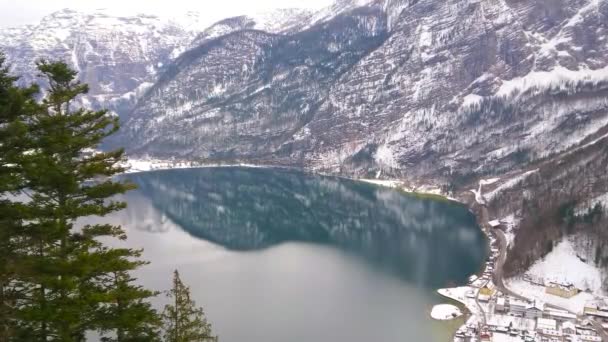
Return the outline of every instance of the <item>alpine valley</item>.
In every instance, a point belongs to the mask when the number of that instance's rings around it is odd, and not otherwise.
[[[601,270],[601,283],[587,286],[592,291],[608,290],[608,218],[603,207],[608,206],[608,0],[340,0],[320,11],[288,9],[260,15],[228,18],[206,28],[194,12],[172,20],[152,16],[116,17],[103,12],[81,13],[69,10],[54,13],[35,25],[0,30],[0,49],[6,53],[14,71],[27,83],[36,78],[34,60],[39,57],[68,60],[92,88],[80,105],[108,108],[122,118],[121,132],[108,146],[126,146],[129,156],[205,164],[238,163],[282,166],[351,176],[400,179],[410,188],[429,185],[466,202],[489,219],[500,219],[505,226],[510,246],[505,270],[509,276],[522,274],[561,243],[569,242],[579,260]]]

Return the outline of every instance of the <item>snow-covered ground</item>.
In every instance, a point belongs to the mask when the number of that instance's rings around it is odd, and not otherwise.
[[[361,181],[369,183],[376,185],[388,187],[393,188],[400,188],[404,186],[403,182],[396,180],[389,180],[369,179],[358,179]]]
[[[601,295],[602,275],[599,269],[581,260],[578,256],[569,238],[565,238],[544,258],[536,262],[526,273],[536,278],[543,278],[545,282],[550,281],[565,283],[571,283],[576,287],[583,290],[589,290],[593,293]]]
[[[479,317],[481,313],[475,301],[475,296],[478,290],[470,286],[461,286],[463,287],[441,289],[437,290],[438,293],[448,298],[452,299],[465,305],[470,312],[471,312],[473,317]]]
[[[491,178],[489,179],[481,179],[479,182],[479,186],[477,190],[473,189],[469,190],[475,195],[475,199],[477,203],[482,204],[486,204],[486,199],[484,198],[482,189],[484,185],[490,185],[500,181],[500,178]]]
[[[126,173],[131,173],[144,172],[156,170],[178,169],[191,168],[201,168],[224,167],[241,167],[258,168],[269,167],[266,166],[242,163],[238,164],[203,164],[186,161],[174,161],[154,159],[129,159],[121,165],[127,169]]]
[[[431,315],[432,318],[438,320],[450,320],[462,316],[462,313],[459,308],[453,305],[447,304],[440,304],[436,305],[432,308]]]
[[[544,286],[535,285],[521,278],[507,279],[507,286],[512,290],[528,298],[537,300],[564,308],[576,313],[582,313],[586,304],[594,303],[602,298],[602,272],[597,268],[581,260],[578,256],[571,240],[576,237],[563,239],[547,256],[532,265],[525,275],[539,283],[557,282],[562,283],[572,283],[575,287],[584,291],[569,299],[564,298],[546,293]]]
[[[495,189],[482,196],[487,201],[491,201],[499,194],[504,191],[514,187],[531,175],[539,171],[537,169],[535,170],[529,171],[505,181],[501,184]],[[482,184],[480,181],[480,190]]]
[[[593,208],[598,204],[602,205],[604,208],[608,208],[608,193],[603,194],[592,199],[585,203],[580,204],[582,205],[577,206],[576,211],[575,210],[576,215],[583,215],[587,213],[589,209]]]
[[[589,293],[582,292],[569,299],[545,293],[545,287],[532,284],[530,282],[517,278],[515,279],[510,279],[506,281],[506,285],[513,291],[530,299],[532,299],[559,307],[578,314],[582,314],[587,303],[594,303],[601,299]]]
[[[513,244],[513,243],[515,236],[515,228],[519,225],[520,219],[515,216],[515,214],[511,214],[499,220],[505,227],[505,232],[504,232],[507,242],[507,248],[510,248]]]
[[[478,204],[485,204],[485,201],[482,195],[481,190],[481,186],[480,184],[479,190],[471,189],[470,191],[475,195],[475,199]]]
[[[523,317],[518,317],[510,315],[496,314],[492,314],[490,309],[487,316],[487,323],[494,326],[501,327],[507,327],[511,326],[516,329],[520,330],[524,330],[531,331],[535,330],[536,322],[537,320]]]
[[[495,183],[499,181],[501,179],[499,178],[492,178],[490,179],[482,179],[480,182],[481,185],[490,185]]]

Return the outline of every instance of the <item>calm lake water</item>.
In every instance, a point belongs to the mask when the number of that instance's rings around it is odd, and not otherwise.
[[[150,172],[127,176],[140,187],[126,196],[129,208],[111,218],[128,231],[129,246],[145,248],[144,257],[152,263],[140,272],[139,277],[147,287],[163,290],[169,287],[172,270],[177,268],[190,286],[197,303],[203,306],[222,342],[292,342],[446,341],[446,331],[428,317],[432,305],[441,300],[435,293],[435,289],[449,285],[464,284],[470,275],[478,271],[486,255],[486,244],[473,216],[465,207],[447,202],[423,199],[397,191],[359,182],[282,170],[230,168],[213,168]]]

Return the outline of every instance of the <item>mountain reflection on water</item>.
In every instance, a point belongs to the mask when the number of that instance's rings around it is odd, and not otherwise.
[[[229,249],[245,251],[263,249],[286,242],[306,242],[334,246],[362,257],[376,267],[393,273],[415,285],[430,288],[465,282],[467,277],[478,270],[486,254],[484,237],[476,225],[474,216],[463,206],[445,201],[424,199],[397,191],[360,182],[331,177],[323,177],[285,170],[230,168],[210,168],[161,171],[129,175],[130,179],[140,186],[137,192],[147,198],[157,210],[177,224],[192,236],[213,242]],[[162,233],[162,224],[146,225],[141,224],[137,227]]]

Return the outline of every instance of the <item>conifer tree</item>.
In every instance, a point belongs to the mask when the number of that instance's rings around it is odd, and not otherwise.
[[[191,342],[218,341],[217,337],[212,335],[211,325],[207,320],[202,308],[198,308],[190,296],[190,289],[181,280],[178,271],[175,270],[173,280],[173,287],[167,294],[171,304],[167,304],[162,315],[165,338],[165,342]]]
[[[28,223],[23,226],[30,240],[22,269],[19,273],[19,281],[33,285],[25,299],[19,302],[19,316],[24,323],[18,329],[19,340],[36,341],[83,341],[87,331],[97,330],[125,336],[121,341],[130,341],[126,336],[135,336],[139,323],[143,329],[150,325],[156,312],[143,302],[154,294],[133,285],[128,273],[141,266],[140,251],[124,248],[111,248],[100,242],[109,238],[126,239],[125,234],[121,227],[108,224],[93,224],[82,227],[75,227],[77,219],[93,215],[102,217],[124,208],[126,204],[112,198],[133,188],[131,184],[115,180],[112,176],[124,171],[118,164],[123,157],[123,150],[100,152],[96,150],[101,141],[118,129],[118,118],[110,116],[106,111],[90,111],[73,105],[76,97],[87,92],[89,88],[76,80],[76,73],[64,63],[40,61],[37,68],[48,84],[48,93],[28,125],[27,140],[32,145],[18,162],[30,200],[24,213]],[[109,319],[107,314],[124,309],[137,311],[143,321],[132,320],[127,326],[115,319]]]
[[[111,282],[106,286],[111,289],[108,293],[110,305],[100,312],[97,320],[100,325],[102,332],[110,332],[114,337],[102,337],[102,342],[149,342],[160,341],[158,330],[160,326],[160,318],[155,311],[151,309],[151,304],[146,300],[150,297],[156,294],[139,286],[132,284],[136,279],[132,277],[126,272],[115,272],[108,280]]]
[[[15,85],[17,78],[10,75],[3,56],[0,52],[0,341],[6,341],[12,339],[17,318],[16,303],[22,292],[28,287],[24,284],[18,284],[16,274],[19,269],[20,255],[23,251],[22,208],[21,204],[12,200],[13,196],[23,189],[24,181],[21,176],[18,162],[28,146],[25,136],[27,132],[26,122],[31,114],[38,108],[33,96],[39,89],[35,86],[20,88]]]

